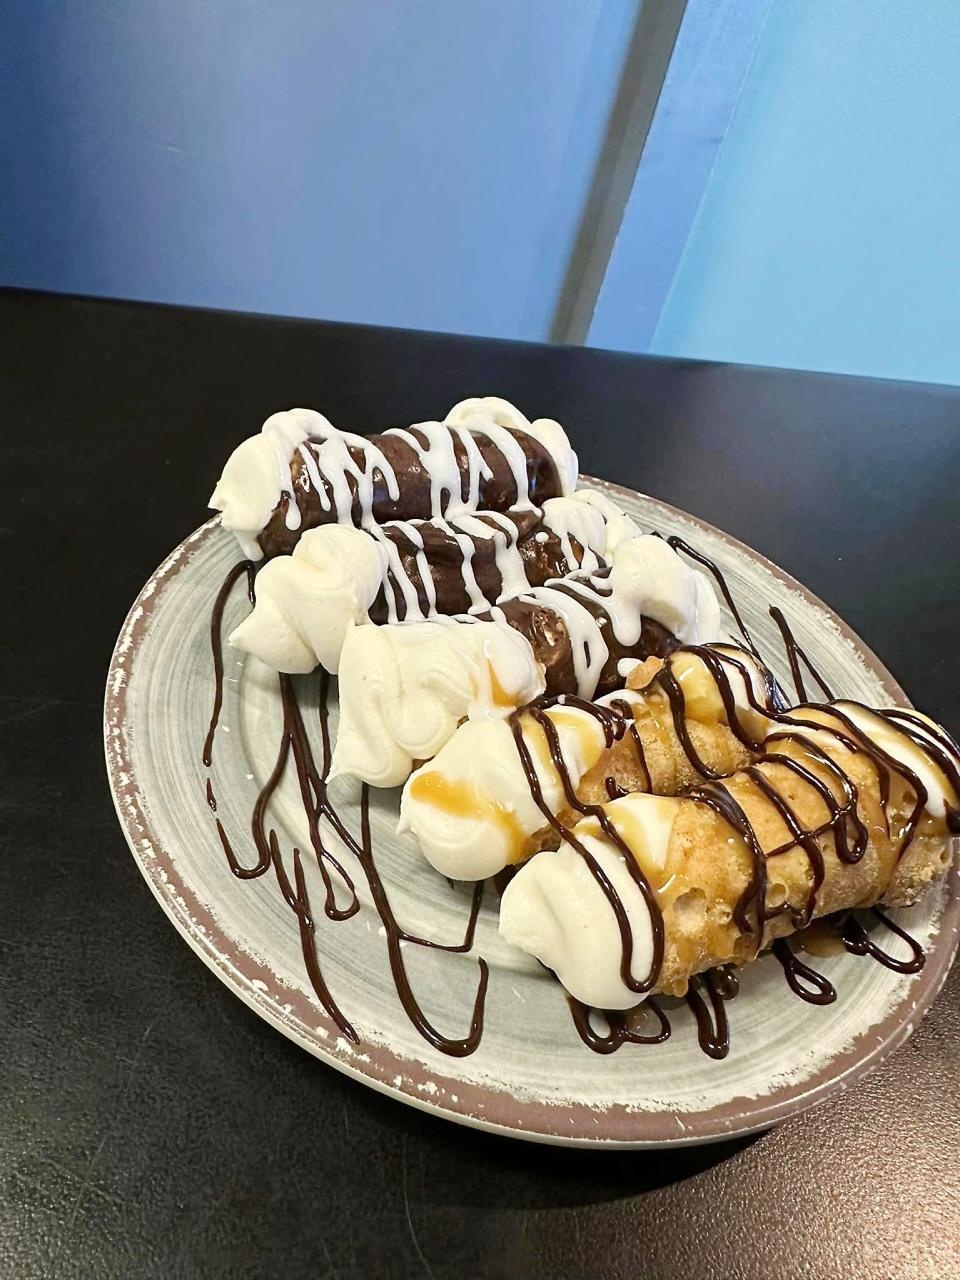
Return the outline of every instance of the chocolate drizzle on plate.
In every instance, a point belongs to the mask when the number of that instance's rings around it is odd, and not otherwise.
[[[626,1043],[642,1045],[661,1044],[670,1037],[672,1030],[668,1015],[655,997],[650,997],[635,1009],[626,1011],[597,1011],[568,995],[568,1002],[577,1032],[585,1045],[596,1053],[606,1055],[614,1052]],[[601,1019],[606,1023],[607,1031],[599,1031],[594,1024]]]
[[[213,707],[201,757],[204,767],[211,768],[214,740],[222,707],[224,670],[223,665],[222,622],[225,609],[235,584],[245,573],[247,578],[247,592],[251,605],[255,602],[254,586],[256,566],[251,560],[244,560],[235,565],[228,573],[216,597],[211,614],[210,629],[210,639],[214,670],[215,691]]]
[[[258,859],[247,866],[238,857],[219,817],[215,824],[230,870],[240,880],[257,879],[272,869],[284,901],[297,918],[304,964],[317,1000],[346,1039],[359,1044],[360,1036],[339,1006],[324,977],[317,946],[315,917],[311,908],[300,848],[292,848],[292,880],[286,866],[276,831],[267,823],[270,805],[282,781],[292,756],[313,855],[321,874],[324,888],[323,913],[330,922],[346,922],[360,911],[360,903],[353,877],[325,841],[325,827],[331,828],[360,865],[386,938],[391,972],[403,1009],[422,1036],[438,1050],[456,1057],[472,1053],[480,1042],[489,972],[486,960],[478,959],[479,977],[468,1034],[459,1038],[446,1036],[431,1023],[419,1004],[406,971],[403,949],[407,945],[464,954],[472,949],[483,893],[482,882],[475,887],[462,941],[451,943],[425,938],[404,930],[398,923],[376,864],[370,826],[368,786],[361,787],[359,836],[351,832],[329,798],[327,783],[331,758],[328,705],[329,675],[321,674],[319,713],[321,760],[317,764],[291,677],[279,675],[283,723],[276,761],[253,806],[251,833]],[[217,597],[211,634],[214,641],[215,671],[222,672],[221,623],[226,601],[245,564],[232,570]],[[222,679],[210,732],[210,757],[222,702]],[[209,776],[206,797],[215,814],[217,805]]]
[[[685,999],[696,1019],[699,1046],[707,1056],[719,1060],[726,1057],[730,1048],[730,1035],[725,1003],[735,998],[739,991],[739,980],[731,968],[725,966],[693,977],[690,982]],[[708,1000],[702,996],[705,990]]]
[[[841,940],[848,951],[855,955],[868,955],[890,970],[903,974],[915,974],[924,967],[925,955],[921,946],[901,927],[893,921],[879,908],[873,906],[871,914],[907,945],[910,953],[908,958],[899,959],[881,948],[852,913],[839,926]]]
[[[741,615],[724,576],[722,572],[714,562],[692,547],[683,539],[677,535],[671,535],[664,540],[675,551],[681,552],[710,573],[716,582],[721,595],[737,626],[745,646],[763,666],[763,660]]]
[[[660,1044],[670,1038],[672,1029],[668,1011],[659,997],[649,997],[643,1004],[626,1011],[596,1010],[568,995],[568,1002],[577,1032],[584,1044],[594,1052],[605,1055],[615,1052],[625,1044],[647,1045]],[[699,1047],[708,1056],[720,1060],[727,1056],[730,1046],[729,1024],[725,1004],[735,998],[739,990],[739,979],[730,967],[725,966],[694,977],[683,1000],[695,1016]],[[598,1030],[596,1024],[603,1021],[607,1030]]]
[[[777,939],[772,945],[772,952],[782,967],[787,984],[792,992],[807,1003],[818,1005],[826,1005],[835,1002],[837,997],[836,990],[827,978],[802,961],[785,939]]]
[[[824,697],[828,700],[833,700],[835,696],[807,655],[797,642],[782,611],[777,606],[770,606],[769,614],[780,630],[797,695],[800,701],[806,701],[807,697],[800,666],[801,662],[805,665],[809,673],[817,683]]]
[[[880,946],[853,912],[841,912],[822,921],[832,928],[841,947],[853,955],[862,956],[867,955],[894,972],[909,975],[917,973],[925,966],[925,955],[919,943],[879,908],[874,907],[864,914],[873,918],[874,923],[883,925],[907,946],[909,955],[902,958],[893,955]],[[801,960],[786,938],[774,941],[772,950],[781,966],[790,989],[799,997],[809,1003],[823,1005],[833,1003],[837,997],[836,990],[826,977]]]

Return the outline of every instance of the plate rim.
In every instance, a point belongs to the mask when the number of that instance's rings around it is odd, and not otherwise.
[[[166,556],[141,589],[124,620],[108,668],[104,705],[104,750],[112,800],[131,853],[156,900],[182,938],[216,976],[255,1013],[316,1058],[369,1087],[430,1114],[488,1132],[545,1144],[611,1149],[689,1146],[753,1135],[824,1102],[860,1081],[903,1044],[935,999],[947,977],[960,940],[960,872],[955,858],[945,882],[950,890],[932,936],[924,969],[907,983],[895,1007],[812,1076],[797,1085],[778,1088],[767,1100],[734,1097],[716,1107],[696,1112],[655,1111],[621,1105],[592,1110],[587,1103],[551,1104],[519,1099],[501,1090],[448,1077],[418,1060],[397,1057],[388,1046],[365,1044],[367,1069],[353,1062],[350,1046],[340,1047],[333,1024],[327,1042],[276,1003],[264,980],[273,974],[222,930],[216,917],[177,873],[175,857],[158,840],[143,809],[132,763],[125,749],[126,697],[142,635],[167,583],[184,569],[221,527],[217,515],[196,529]],[[757,561],[808,604],[822,611],[877,677],[895,703],[911,707],[905,692],[873,651],[835,611],[789,573],[744,542],[680,508],[627,487],[581,473],[580,482],[609,493],[644,498]],[[562,1122],[581,1112],[593,1119],[593,1132],[563,1131]],[[304,998],[313,1025],[325,1021],[322,1012]],[[416,1091],[432,1082],[442,1102]],[[282,989],[288,1009],[298,1003],[292,990]]]

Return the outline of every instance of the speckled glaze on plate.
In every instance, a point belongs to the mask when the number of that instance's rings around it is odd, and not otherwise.
[[[406,1017],[393,985],[380,924],[360,874],[361,911],[349,921],[332,923],[317,912],[317,947],[325,977],[341,1008],[360,1034],[361,1044],[349,1043],[318,1005],[305,972],[296,919],[283,902],[273,875],[242,882],[230,873],[206,799],[201,753],[214,694],[208,623],[214,596],[238,554],[234,539],[213,520],[186,539],[149,579],[126,620],[111,663],[105,701],[105,743],[109,776],[120,821],[148,885],[180,933],[210,968],[259,1015],[328,1064],[400,1100],[468,1125],[536,1141],[618,1147],[707,1142],[761,1130],[847,1089],[904,1042],[944,982],[960,933],[957,867],[919,906],[893,914],[928,951],[924,970],[908,977],[846,953],[815,962],[839,991],[836,1004],[819,1008],[791,996],[775,958],[765,956],[741,972],[741,994],[729,1007],[732,1046],[728,1058],[715,1062],[699,1050],[692,1013],[680,1003],[671,1014],[673,1035],[664,1045],[626,1046],[610,1056],[595,1055],[579,1041],[559,985],[533,961],[509,949],[496,934],[496,896],[487,890],[472,951],[468,955],[408,948],[408,971],[425,1012],[446,1035],[463,1036],[468,1029],[480,955],[491,966],[484,1035],[475,1054],[456,1059],[431,1048]],[[771,563],[721,532],[648,497],[585,477],[584,484],[610,492],[646,529],[678,534],[720,565],[759,647],[789,688],[782,644],[767,611],[771,603],[782,607],[799,641],[838,693],[878,705],[909,705],[902,691],[868,648],[827,607]],[[250,863],[249,812],[276,756],[281,713],[276,675],[226,648],[224,701],[211,774],[220,817],[239,854]],[[459,942],[470,907],[470,886],[451,886],[420,859],[412,839],[394,834],[399,792],[372,792],[371,817],[377,864],[403,928],[442,941]],[[307,840],[295,782],[290,769],[274,805],[274,822],[285,856]],[[352,831],[359,827],[359,787],[348,781],[332,785],[331,796]],[[316,726],[317,676],[297,678],[297,693],[312,731]],[[226,612],[225,634],[249,606],[239,583]],[[309,891],[320,902],[320,878],[314,862],[303,861]],[[330,706],[336,728],[335,682]]]

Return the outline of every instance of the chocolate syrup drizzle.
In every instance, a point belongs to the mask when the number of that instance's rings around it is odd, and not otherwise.
[[[910,953],[909,959],[898,959],[881,949],[868,934],[861,923],[851,913],[840,926],[840,937],[847,951],[855,955],[869,955],[891,970],[903,974],[913,974],[919,972],[925,965],[925,955],[920,944],[890,918],[879,908],[872,907],[871,912],[875,919],[882,923],[908,946]]]
[[[766,921],[789,909],[793,928],[802,929],[812,919],[825,872],[819,839],[829,833],[839,860],[855,864],[865,853],[869,834],[857,810],[857,785],[823,749],[796,730],[811,729],[831,734],[851,751],[865,755],[876,767],[885,819],[892,775],[898,776],[914,793],[916,803],[898,835],[900,857],[914,836],[927,800],[926,788],[911,770],[892,758],[846,715],[776,606],[769,611],[781,634],[800,706],[791,711],[784,690],[771,678],[718,566],[675,535],[665,541],[711,573],[749,651],[757,659],[766,684],[758,700],[749,668],[728,649],[686,646],[703,661],[716,683],[730,729],[751,753],[790,770],[816,791],[830,816],[820,827],[808,831],[756,763],[744,771],[782,818],[791,840],[766,853],[744,812],[726,788],[719,773],[701,759],[689,735],[681,686],[666,664],[654,679],[668,700],[678,740],[702,783],[686,791],[685,796],[710,808],[739,835],[751,856],[751,877],[734,911],[739,928],[755,935],[759,950]],[[276,833],[266,816],[292,756],[311,845],[324,885],[323,913],[329,921],[342,922],[357,914],[360,904],[353,877],[324,841],[324,824],[333,830],[361,868],[386,937],[391,971],[401,1005],[420,1034],[439,1051],[456,1056],[472,1054],[481,1040],[489,975],[487,961],[478,957],[479,975],[468,1033],[459,1039],[442,1034],[426,1017],[414,993],[404,964],[403,944],[458,953],[472,951],[484,884],[475,889],[462,941],[451,945],[411,934],[398,924],[376,864],[370,827],[368,786],[361,787],[359,836],[348,829],[329,798],[327,784],[331,755],[327,702],[330,677],[322,673],[319,699],[320,765],[316,763],[290,676],[280,675],[283,727],[276,761],[255,802],[250,828],[257,859],[251,866],[240,862],[219,817],[211,778],[206,780],[206,796],[230,870],[240,879],[256,879],[272,869],[284,899],[297,918],[305,966],[319,1003],[346,1038],[356,1043],[360,1037],[335,1000],[322,974],[300,848],[292,848],[293,884],[286,869]],[[604,707],[566,694],[511,713],[509,724],[532,797],[552,830],[581,856],[612,908],[621,938],[621,980],[640,997],[656,987],[664,959],[664,922],[655,893],[604,807],[580,801],[563,757],[559,736],[546,710],[560,702],[589,714],[600,723],[606,748],[630,735],[648,787],[651,777],[630,705],[625,699]],[[522,717],[531,717],[543,733],[569,809],[580,818],[592,817],[623,860],[647,906],[653,931],[653,961],[646,977],[633,973],[633,941],[625,906],[595,857],[546,803],[522,728]],[[568,996],[575,1028],[585,1045],[599,1054],[613,1053],[624,1044],[658,1044],[671,1036],[670,1018],[658,997],[651,996],[628,1012],[593,1010]],[[699,1045],[710,1058],[723,1059],[731,1046],[726,1008],[740,986],[731,966],[692,977],[685,1000],[696,1020]],[[870,957],[901,974],[917,973],[925,961],[920,945],[876,907],[870,914],[909,946],[909,958],[900,959],[882,950],[851,911],[833,921],[846,951]],[[215,680],[214,704],[201,758],[209,771],[223,698],[222,619],[235,583],[246,573],[249,599],[253,602],[255,565],[245,560],[231,568],[213,604],[210,631]],[[812,885],[802,910],[766,907],[767,859],[801,847],[809,859]],[[907,710],[880,713],[928,753],[960,795],[955,743],[946,734]],[[791,991],[808,1003],[826,1005],[837,999],[834,987],[780,938],[771,946]],[[731,670],[742,678],[751,708],[782,726],[762,742],[752,739],[737,709]],[[792,757],[770,750],[771,744],[802,739],[805,752],[837,782],[842,801],[820,776]],[[801,664],[815,681],[828,702],[807,704]],[[625,794],[613,777],[604,780],[611,800]],[[805,719],[803,712],[828,712],[834,724]],[[960,810],[948,810],[949,830],[960,833]],[[347,897],[338,904],[335,881]],[[595,1029],[599,1017],[607,1024],[605,1033]]]
[[[791,991],[805,1002],[817,1005],[826,1005],[835,1002],[837,995],[836,990],[826,977],[801,960],[785,939],[778,939],[773,943],[772,951],[782,968],[788,985]]]
[[[777,606],[770,606],[769,614],[780,630],[791,671],[791,675],[799,700],[805,702],[807,697],[800,667],[801,661],[819,686],[824,697],[828,700],[833,701],[835,696],[805,652],[797,643],[782,611]]]
[[[256,566],[251,560],[244,560],[235,565],[227,575],[215,599],[210,621],[210,640],[213,659],[215,682],[215,697],[209,726],[202,752],[202,763],[207,768],[211,768],[214,739],[222,706],[224,670],[223,666],[222,621],[227,602],[237,580],[246,573],[247,580],[247,592],[250,603],[255,603],[254,587]],[[208,804],[211,795],[208,790]],[[210,806],[215,808],[215,803]]]
[[[869,955],[889,969],[902,974],[910,975],[919,972],[924,966],[926,957],[920,944],[878,907],[872,907],[866,914],[885,926],[906,944],[910,953],[908,958],[898,958],[881,948],[852,912],[842,912],[830,920],[845,950],[856,956]],[[809,1003],[821,1005],[833,1003],[837,997],[836,990],[827,978],[800,960],[786,939],[777,939],[771,948],[782,967],[789,987],[799,997]]]
[[[730,1046],[729,1026],[725,1003],[735,998],[739,991],[739,980],[731,967],[724,966],[691,978],[685,1000],[693,1012],[697,1023],[698,1041],[703,1052],[712,1058],[719,1060],[727,1056]],[[703,989],[707,993],[709,1007],[702,994]]]
[[[258,859],[251,865],[242,864],[218,817],[216,829],[232,873],[241,880],[256,879],[273,869],[281,894],[297,918],[305,966],[318,1001],[346,1039],[359,1044],[359,1036],[338,1005],[322,973],[316,942],[316,924],[310,905],[299,847],[292,848],[293,885],[286,869],[275,830],[267,825],[267,813],[292,755],[313,853],[324,884],[323,914],[332,922],[343,922],[359,912],[360,903],[353,878],[325,842],[322,823],[327,823],[360,864],[386,937],[392,975],[405,1012],[421,1034],[437,1049],[455,1057],[473,1053],[482,1035],[484,1006],[489,974],[486,960],[479,958],[479,981],[468,1035],[455,1039],[441,1033],[424,1014],[408,977],[402,949],[405,944],[463,954],[472,949],[483,893],[483,882],[476,885],[463,938],[459,943],[445,943],[411,934],[399,925],[376,865],[370,829],[368,786],[361,786],[359,838],[350,831],[329,799],[327,783],[331,759],[328,704],[329,675],[321,675],[319,722],[322,750],[320,766],[316,762],[290,676],[279,675],[283,723],[277,759],[255,802],[250,829]],[[240,575],[234,569],[218,595],[211,632],[219,652],[222,616],[229,591]],[[218,683],[208,739],[212,747],[222,702],[222,683]],[[207,800],[215,814],[216,804],[211,781],[207,778]],[[338,904],[334,876],[346,893],[345,905]],[[222,671],[222,651],[215,669]]]
[[[597,1053],[605,1055],[614,1052],[626,1043],[646,1045],[663,1043],[670,1037],[672,1030],[668,1016],[655,997],[650,997],[635,1009],[626,1012],[616,1011],[606,1011],[601,1014],[607,1024],[608,1030],[604,1032],[597,1031],[592,1023],[598,1013],[569,995],[568,1002],[577,1032],[587,1047]],[[651,1022],[650,1014],[657,1028],[646,1033],[642,1028]]]

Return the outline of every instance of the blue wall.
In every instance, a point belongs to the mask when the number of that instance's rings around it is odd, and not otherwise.
[[[636,0],[136,0],[17,0],[5,10],[0,68],[0,283],[517,337],[546,338],[637,11]]]
[[[5,10],[0,68],[0,283],[535,339],[547,337],[641,0],[55,0],[14,0]],[[705,358],[960,382],[958,208],[960,204],[960,0],[688,0],[684,28],[589,334],[593,344]]]
[[[658,353],[960,383],[960,2],[947,0],[774,0],[735,116],[722,146],[651,345]],[[631,271],[642,289],[645,264],[620,262],[618,271]],[[630,332],[627,315],[620,332]]]
[[[588,335],[589,345],[644,351],[649,349],[725,133],[738,104],[772,0],[686,0],[685,12],[599,296]]]

